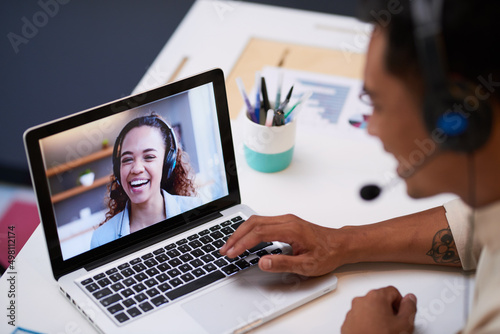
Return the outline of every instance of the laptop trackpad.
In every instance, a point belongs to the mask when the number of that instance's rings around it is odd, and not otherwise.
[[[213,290],[187,302],[182,305],[183,309],[201,325],[205,329],[210,333],[221,333],[236,329],[262,318],[273,310],[274,306],[270,300],[244,279],[239,279],[214,290]]]

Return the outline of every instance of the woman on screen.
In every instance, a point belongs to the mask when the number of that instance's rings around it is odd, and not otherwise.
[[[157,115],[153,114],[133,119],[122,129],[115,142],[112,159],[113,163],[113,172],[112,181],[109,186],[109,197],[107,201],[108,210],[105,221],[94,231],[91,241],[91,248],[94,248],[201,205],[201,199],[196,196],[196,190],[190,176],[191,168],[186,159],[186,153],[179,147],[174,133],[170,126]]]

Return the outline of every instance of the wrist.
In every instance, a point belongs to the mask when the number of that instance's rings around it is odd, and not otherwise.
[[[372,262],[380,260],[381,253],[377,246],[380,246],[378,232],[376,228],[375,230],[373,225],[364,225],[362,226],[345,226],[337,230],[338,238],[337,242],[339,251],[342,256],[342,264],[351,264],[363,262]]]
[[[363,231],[362,230],[363,226],[344,226],[338,229],[332,229],[331,233],[329,234],[328,243],[331,247],[331,253],[333,261],[337,264],[337,267],[347,264],[351,264],[366,261],[366,255],[367,249]]]

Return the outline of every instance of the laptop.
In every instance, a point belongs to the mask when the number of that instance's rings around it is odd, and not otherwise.
[[[278,242],[267,242],[257,245],[234,259],[221,256],[218,251],[233,231],[255,212],[241,203],[225,86],[224,75],[220,69],[214,69],[146,92],[124,98],[28,129],[23,136],[39,211],[46,239],[53,275],[59,285],[61,292],[101,333],[129,333],[167,331],[179,333],[242,333],[335,289],[337,280],[332,274],[312,279],[288,273],[264,273],[256,265],[260,257],[269,254],[291,253],[290,245]]]

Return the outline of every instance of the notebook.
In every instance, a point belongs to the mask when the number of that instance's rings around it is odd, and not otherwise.
[[[218,251],[233,231],[255,212],[241,202],[223,72],[218,68],[136,95],[127,97],[29,129],[25,132],[24,140],[39,211],[46,239],[53,274],[59,285],[61,293],[102,333],[131,333],[169,330],[178,333],[238,333],[247,331],[294,308],[335,289],[337,277],[330,275],[309,279],[288,273],[276,274],[262,272],[257,265],[260,257],[269,254],[291,253],[290,245],[278,242],[267,242],[257,245],[234,259],[221,256]]]

